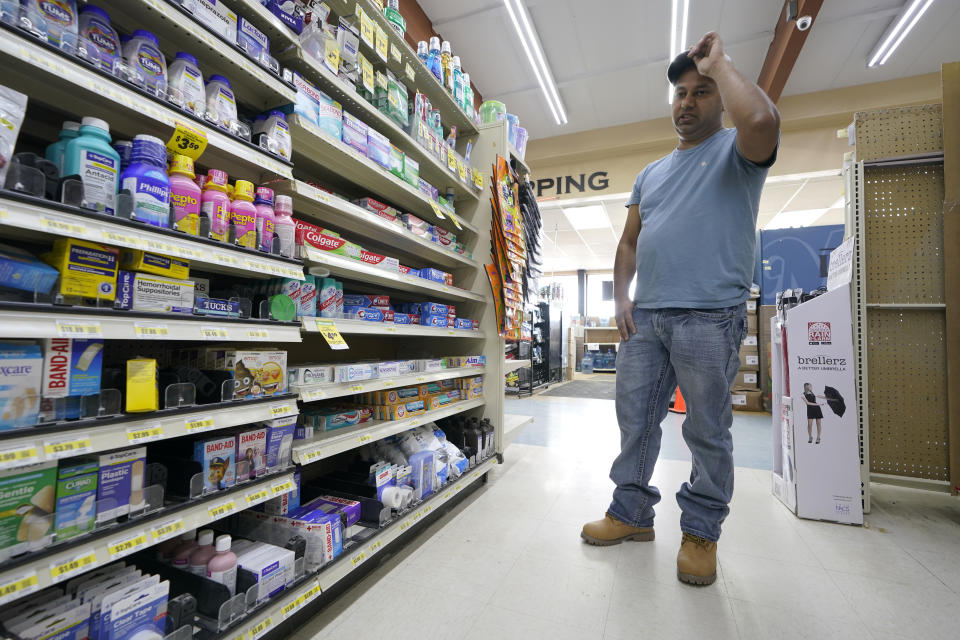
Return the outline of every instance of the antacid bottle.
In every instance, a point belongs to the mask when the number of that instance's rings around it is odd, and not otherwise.
[[[210,222],[209,238],[226,243],[229,238],[229,228],[231,203],[227,191],[228,174],[222,170],[212,169],[208,173],[201,200],[201,208],[204,215]]]
[[[256,192],[256,197],[254,203],[256,211],[256,232],[259,239],[259,249],[264,252],[271,253],[273,245],[275,228],[275,215],[273,206],[274,194],[272,189],[265,187],[257,187]]]
[[[251,182],[243,180],[237,180],[234,187],[234,197],[230,209],[230,220],[236,231],[236,245],[252,248],[257,248],[257,239],[256,226],[257,210],[254,204],[254,186]]]
[[[134,137],[131,155],[131,163],[122,174],[121,187],[130,193],[133,199],[133,210],[131,218],[152,226],[169,228],[170,192],[170,182],[166,172],[166,148],[161,140],[152,136],[141,134]]]
[[[193,160],[189,157],[181,155],[175,155],[172,160],[170,168],[170,198],[174,208],[175,219],[174,228],[187,234],[196,236],[199,232],[199,216],[201,204],[202,192],[195,180]]]

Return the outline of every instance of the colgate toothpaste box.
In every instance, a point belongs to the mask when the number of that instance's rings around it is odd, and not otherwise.
[[[400,212],[394,208],[372,198],[367,197],[359,200],[353,203],[391,222],[398,222],[400,216]]]
[[[384,321],[384,317],[383,310],[365,307],[358,307],[348,306],[344,305],[344,313],[349,317],[354,316],[355,315],[357,319],[374,322],[380,322]]]
[[[359,260],[367,264],[389,271],[396,273],[398,271],[399,263],[397,258],[389,257],[371,252],[361,248]]]
[[[363,249],[357,244],[347,241],[342,238],[330,236],[325,233],[308,230],[303,235],[303,244],[319,250],[354,259],[360,259]]]
[[[230,437],[202,440],[194,443],[194,460],[201,463],[203,468],[203,474],[204,492],[218,491],[234,486],[235,482],[236,438]]]
[[[344,295],[343,302],[345,306],[368,307],[390,307],[390,300],[389,296],[381,295],[353,294]]]

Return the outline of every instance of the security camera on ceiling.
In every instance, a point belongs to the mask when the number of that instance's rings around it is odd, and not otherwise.
[[[797,19],[797,28],[801,31],[805,31],[809,29],[812,24],[813,20],[811,16],[802,16]]]
[[[798,0],[788,0],[787,5],[787,22],[796,21],[796,25],[799,31],[805,31],[809,29],[814,19],[808,15],[798,17]]]

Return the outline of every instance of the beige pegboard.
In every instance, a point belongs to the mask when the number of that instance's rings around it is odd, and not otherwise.
[[[942,311],[870,309],[868,313],[869,424],[871,472],[943,481],[948,480],[948,439],[946,381],[945,317]]]
[[[878,160],[933,153],[943,150],[942,129],[942,105],[935,104],[857,112],[854,117],[856,153],[857,159],[866,162]]]
[[[943,239],[943,211],[944,189],[943,165],[939,163],[864,168],[864,184],[866,231],[866,294],[868,303],[937,304],[944,302]]]

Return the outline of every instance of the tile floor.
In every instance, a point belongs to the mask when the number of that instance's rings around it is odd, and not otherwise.
[[[587,546],[578,539],[582,522],[602,516],[612,488],[605,475],[618,446],[611,402],[537,397],[512,403],[508,411],[539,416],[531,432],[506,449],[505,464],[492,470],[489,482],[293,635],[291,640],[404,638],[456,640],[523,639],[743,638],[873,639],[958,637],[960,602],[960,501],[945,495],[874,484],[873,511],[862,528],[798,520],[770,494],[769,470],[746,467],[739,455],[735,494],[720,544],[719,578],[713,586],[697,588],[679,583],[675,576],[675,557],[680,536],[674,491],[689,475],[689,461],[681,441],[665,446],[653,479],[665,495],[657,510],[657,541],[602,548]],[[546,446],[522,442],[541,440]]]

